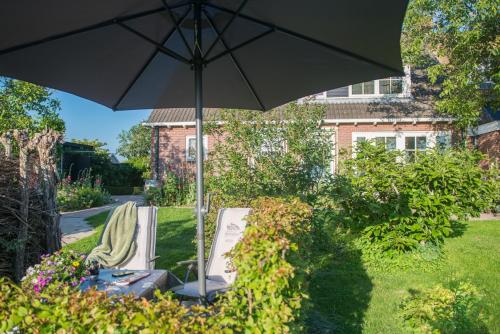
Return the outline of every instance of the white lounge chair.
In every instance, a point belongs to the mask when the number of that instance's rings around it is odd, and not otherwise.
[[[133,239],[136,245],[136,250],[134,255],[127,261],[110,267],[104,266],[105,269],[116,269],[139,270],[153,270],[155,266],[155,261],[157,257],[155,256],[156,240],[157,218],[157,208],[152,206],[147,207],[137,207],[137,221],[134,232]],[[100,246],[104,234],[108,227],[107,224],[103,230],[98,243]]]
[[[218,293],[222,293],[228,290],[233,283],[236,277],[236,272],[230,268],[229,261],[226,255],[238,242],[242,238],[246,225],[246,218],[250,213],[250,208],[227,208],[219,210],[217,220],[217,227],[209,258],[206,267],[206,283],[207,299],[209,302],[213,301]],[[189,274],[196,266],[196,260],[180,261],[178,264],[185,265],[189,265],[183,282],[178,279],[180,285],[171,289],[180,297],[199,298],[198,285],[198,281],[194,281],[188,282]]]
[[[116,269],[139,270],[151,270],[155,269],[155,260],[159,257],[155,256],[157,221],[157,207],[149,206],[137,207],[137,224],[135,232],[136,250],[135,255],[128,261],[117,266]]]

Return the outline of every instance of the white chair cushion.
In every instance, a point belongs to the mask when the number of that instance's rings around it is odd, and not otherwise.
[[[229,264],[229,260],[226,255],[242,238],[246,225],[246,218],[250,212],[250,208],[228,208],[219,210],[217,229],[207,266],[207,279],[215,281],[224,282],[231,285],[234,281],[236,276],[236,272],[231,270]]]

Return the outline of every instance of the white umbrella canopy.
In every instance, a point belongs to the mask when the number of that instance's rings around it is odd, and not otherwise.
[[[115,110],[180,107],[195,107],[197,126],[197,206],[200,297],[205,297],[204,272],[204,236],[202,115],[202,107],[267,110],[303,96],[360,82],[403,74],[400,52],[400,33],[408,0],[308,0],[84,0],[53,0],[39,1],[18,0],[0,2],[0,74],[68,92],[97,102]]]

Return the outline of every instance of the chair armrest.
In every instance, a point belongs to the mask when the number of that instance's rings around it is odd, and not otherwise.
[[[195,259],[191,260],[186,260],[177,262],[177,265],[188,265],[184,279],[184,283],[187,283],[191,272],[196,276],[196,271],[195,273],[194,269],[197,268],[197,260]]]
[[[177,262],[177,265],[185,265],[196,264],[197,262],[197,260],[195,259],[193,260],[186,260]]]
[[[153,262],[159,258],[160,258],[160,256],[157,256],[153,257],[153,258],[149,260],[149,262]]]

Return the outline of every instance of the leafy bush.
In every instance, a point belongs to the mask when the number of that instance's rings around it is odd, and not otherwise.
[[[191,205],[195,203],[196,197],[196,185],[192,173],[186,171],[180,172],[168,171],[163,180],[163,185],[161,189],[157,188],[151,188],[146,191],[146,199],[148,203],[160,206],[174,206]]]
[[[261,198],[252,203],[253,213],[248,219],[248,225],[242,239],[231,253],[232,262],[238,271],[238,276],[233,289],[227,295],[227,303],[225,323],[232,325],[236,332],[268,333],[273,332],[279,333],[288,332],[289,328],[298,330],[299,326],[300,309],[302,305],[305,271],[308,265],[307,256],[310,240],[312,208],[296,199],[284,200],[285,199]]]
[[[140,187],[122,186],[105,186],[104,188],[112,195],[138,195],[142,194],[144,188]]]
[[[208,307],[184,307],[168,293],[163,295],[157,291],[155,301],[138,300],[131,296],[107,297],[105,293],[92,290],[82,293],[67,285],[57,289],[45,290],[36,296],[30,289],[23,289],[0,277],[0,332],[16,331],[29,333],[33,332],[104,333],[214,333],[286,333],[300,329],[300,313],[303,296],[301,292],[304,282],[304,271],[307,266],[307,253],[312,211],[310,207],[296,199],[282,199],[262,198],[254,202],[252,213],[242,240],[231,253],[233,264],[237,269],[238,275],[232,291],[222,296],[216,304]]]
[[[466,219],[471,216],[477,216],[483,211],[493,206],[498,199],[498,170],[485,171],[478,165],[483,155],[474,151],[455,149],[420,152],[414,161],[407,161],[401,151],[387,151],[384,146],[365,142],[357,145],[354,156],[345,160],[343,168],[338,176],[334,177],[323,189],[324,200],[329,205],[339,209],[345,224],[362,234],[361,242],[365,248],[375,253],[383,253],[391,256],[415,249],[420,245],[428,243],[438,244],[452,232],[452,219]]]
[[[440,285],[421,291],[410,291],[411,295],[403,300],[401,307],[402,315],[406,323],[412,328],[422,333],[489,333],[483,322],[483,317],[481,303],[481,296],[476,287],[469,283],[463,282],[452,282],[450,287],[446,288]]]
[[[41,263],[28,268],[25,275],[22,280],[21,287],[26,291],[30,291],[39,294],[48,290],[57,290],[67,286],[76,287],[86,279],[84,277],[90,274],[84,261],[86,256],[82,254],[78,254],[72,251],[59,251],[51,255],[43,255]]]
[[[57,200],[59,208],[64,211],[84,209],[105,205],[111,202],[111,198],[108,192],[103,187],[99,178],[96,178],[94,182],[90,170],[86,170],[76,181],[72,181],[70,176],[62,180],[58,187]]]
[[[205,309],[201,307],[185,308],[169,294],[163,295],[157,292],[155,302],[137,299],[132,296],[107,297],[106,293],[92,290],[84,293],[77,291],[73,291],[69,286],[55,291],[50,294],[41,294],[42,300],[33,298],[32,294],[0,277],[0,332],[45,333],[161,333],[219,333],[230,332],[220,327],[216,321],[214,308]]]

